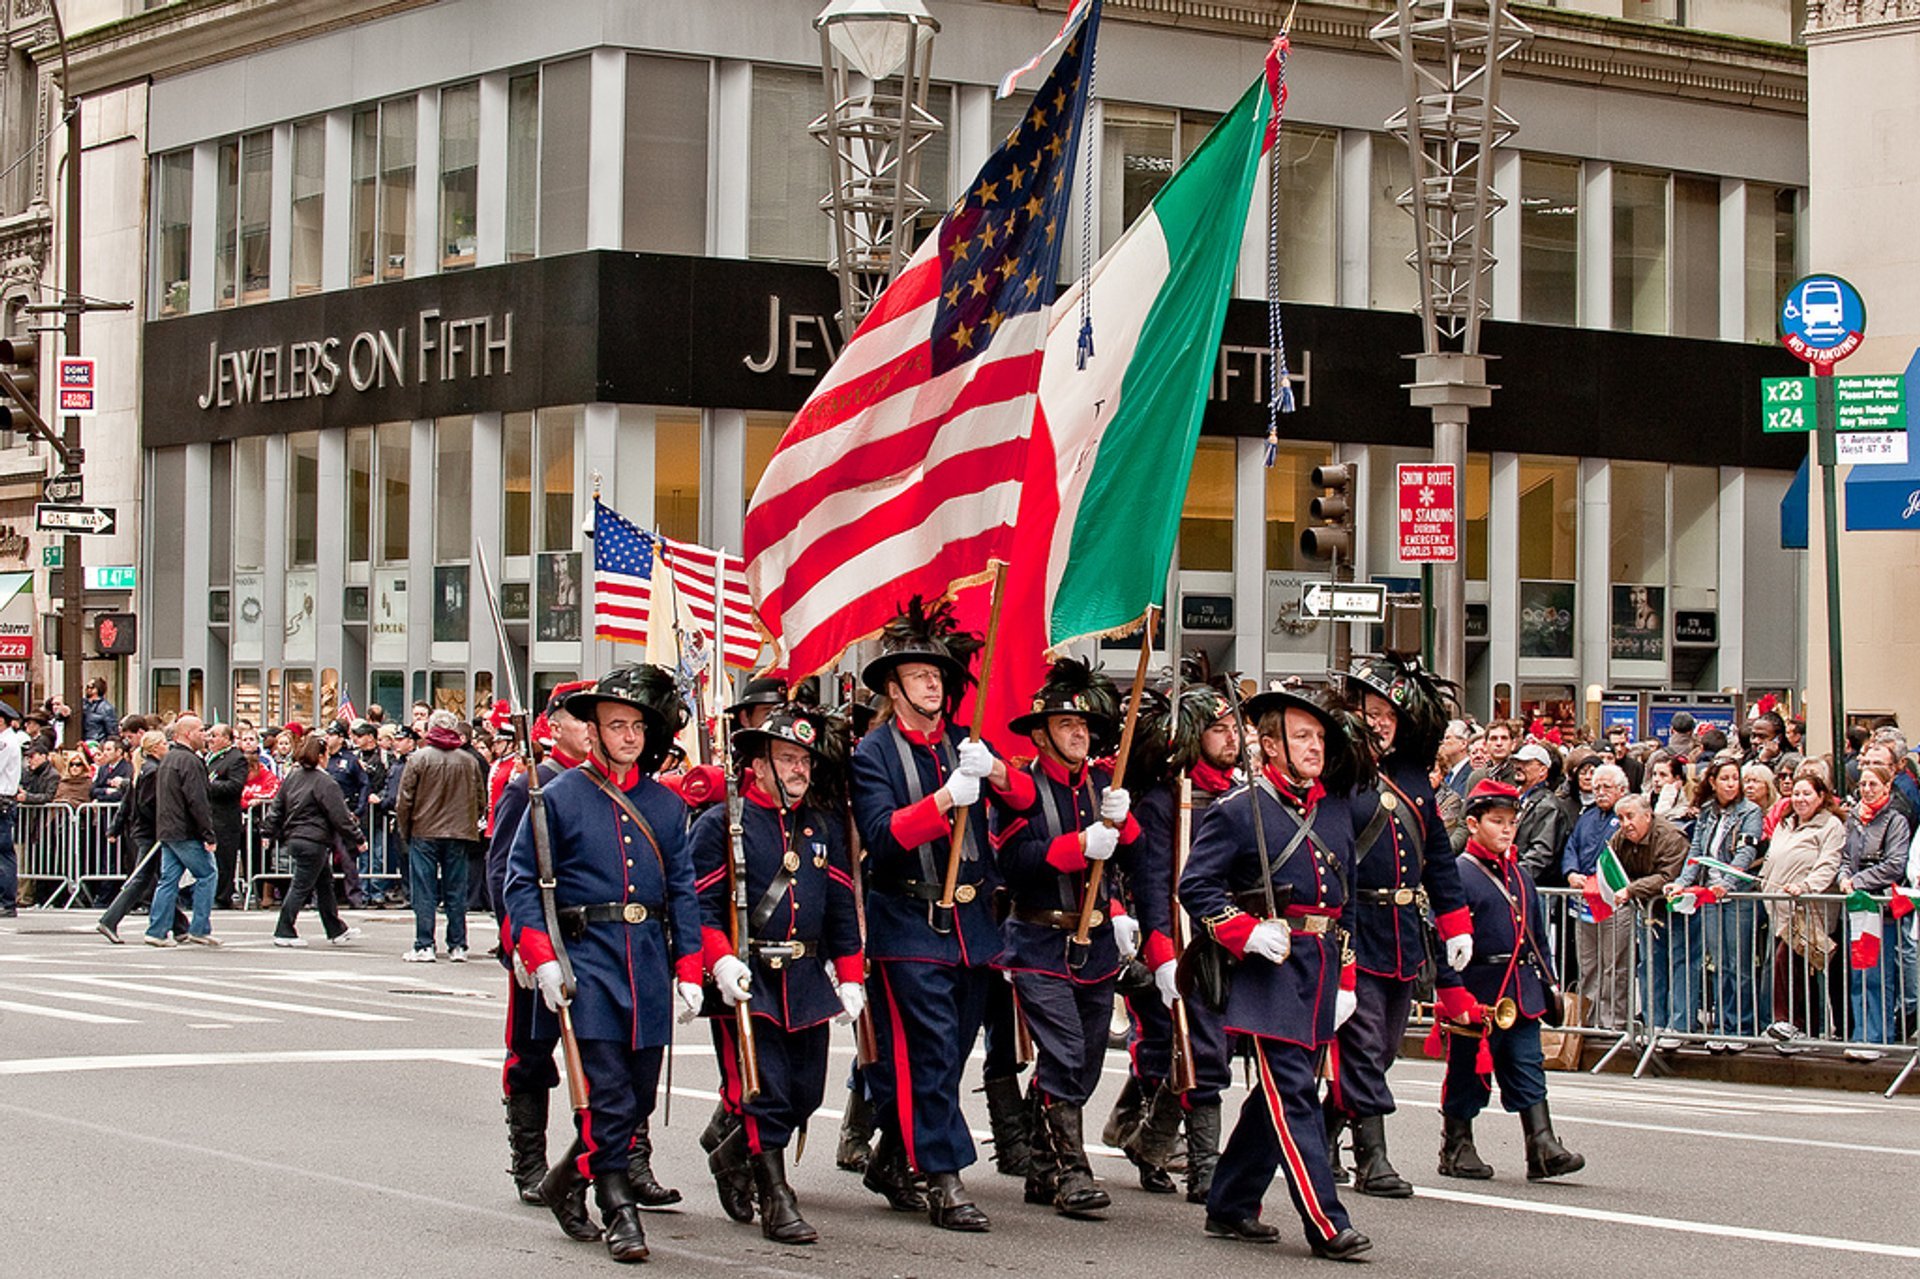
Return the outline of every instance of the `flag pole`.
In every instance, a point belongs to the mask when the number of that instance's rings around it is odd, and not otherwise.
[[[1122,786],[1134,738],[1138,714],[1152,652],[1156,607],[1149,605],[1143,617],[1142,638],[1135,676],[1132,684],[1120,743],[1113,769],[1111,786]],[[1072,944],[1079,947],[1087,947],[1094,914],[1099,897],[1106,863],[1102,860],[1093,863],[1090,869]]]
[[[992,673],[1004,592],[1006,564],[996,560],[993,569],[989,620],[975,702],[975,710],[969,730],[969,740],[977,743],[981,737],[981,720],[987,710],[987,694]],[[961,858],[971,806],[957,806],[953,811],[953,827],[948,859],[940,899],[935,905],[941,910],[953,911]]]

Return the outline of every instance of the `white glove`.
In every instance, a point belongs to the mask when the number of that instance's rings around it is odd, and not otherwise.
[[[702,987],[695,982],[676,982],[676,994],[682,1009],[677,1019],[682,1024],[690,1022],[698,1015],[703,1004],[703,996]]]
[[[1115,915],[1112,920],[1114,938],[1122,961],[1131,960],[1138,952],[1141,930],[1138,921],[1128,915]]]
[[[836,984],[835,991],[841,1005],[843,1024],[854,1022],[861,1016],[866,1004],[866,998],[863,985],[858,982],[849,981]]]
[[[721,998],[729,1008],[751,998],[751,974],[748,965],[736,956],[729,954],[716,959],[711,969]]]
[[[1164,963],[1154,970],[1153,978],[1160,997],[1167,1008],[1171,1009],[1178,998],[1176,981],[1177,963],[1171,960]]]
[[[1099,814],[1102,820],[1117,827],[1124,824],[1130,810],[1130,794],[1125,788],[1108,788],[1102,796],[1099,807]]]
[[[969,739],[961,742],[957,747],[958,771],[977,779],[987,778],[992,771],[995,761],[991,750],[985,743]]]
[[[533,979],[539,990],[542,999],[548,1008],[556,1013],[571,1002],[563,987],[561,967],[557,960],[550,960],[539,965],[533,972]]]
[[[963,771],[956,771],[947,778],[943,788],[950,800],[953,808],[971,807],[979,800],[980,782],[978,778]]]
[[[1449,967],[1456,972],[1463,971],[1471,961],[1473,953],[1473,938],[1469,933],[1448,939],[1444,942],[1446,961]]]
[[[1245,948],[1245,954],[1264,958],[1275,964],[1284,963],[1291,951],[1291,927],[1283,920],[1263,920],[1256,924],[1249,936]]]
[[[535,982],[532,974],[526,968],[522,957],[517,951],[512,954],[512,974],[514,982],[521,988],[530,990],[535,988]]]
[[[1334,1008],[1334,1025],[1336,1029],[1345,1023],[1357,1010],[1357,993],[1340,988],[1337,992]]]

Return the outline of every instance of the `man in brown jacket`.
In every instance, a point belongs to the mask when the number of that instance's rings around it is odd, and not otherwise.
[[[412,903],[416,924],[415,947],[401,957],[408,962],[435,962],[434,916],[437,903],[444,906],[447,918],[446,940],[451,963],[467,959],[466,915],[469,850],[481,839],[486,811],[486,775],[480,760],[463,746],[454,714],[441,709],[430,716],[424,742],[409,759],[401,778],[395,817],[398,834],[408,842]]]
[[[1687,921],[1678,917],[1670,918],[1655,905],[1663,901],[1665,887],[1680,875],[1691,847],[1687,836],[1664,817],[1654,816],[1648,797],[1637,794],[1625,796],[1614,806],[1620,824],[1610,844],[1629,880],[1616,899],[1625,920],[1627,907],[1638,906],[1649,930],[1684,925]],[[1642,965],[1642,970],[1651,972],[1651,989],[1642,989],[1643,1012],[1649,1025],[1662,1026],[1668,1023],[1668,974],[1651,971],[1652,965]],[[1696,980],[1695,974],[1682,972],[1671,974],[1674,981]],[[1646,945],[1655,945],[1648,931]],[[1678,1047],[1677,1041],[1661,1047]]]

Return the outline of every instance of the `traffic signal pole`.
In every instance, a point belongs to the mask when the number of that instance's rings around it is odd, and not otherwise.
[[[81,289],[81,227],[82,113],[68,83],[63,84],[66,115],[65,265],[64,328],[64,354],[75,357],[81,354],[81,317],[86,304]],[[64,590],[61,637],[64,684],[63,696],[69,712],[65,724],[65,745],[70,749],[79,743],[82,727],[80,713],[84,698],[82,651],[84,580],[83,537],[71,532],[64,537],[62,565]],[[63,436],[72,473],[79,473],[82,454],[80,417],[69,414],[64,417]]]

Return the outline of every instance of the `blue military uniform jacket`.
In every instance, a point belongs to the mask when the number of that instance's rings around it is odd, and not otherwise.
[[[1373,785],[1355,791],[1349,799],[1356,843],[1354,956],[1361,972],[1400,980],[1412,980],[1427,957],[1421,892],[1444,938],[1467,931],[1458,866],[1424,768],[1391,758]],[[1387,817],[1368,847],[1358,847],[1359,840],[1388,802]]]
[[[1471,840],[1460,857],[1459,877],[1473,925],[1474,957],[1463,973],[1439,964],[1435,980],[1439,988],[1464,986],[1475,999],[1489,1006],[1503,996],[1514,998],[1523,1016],[1540,1017],[1548,1005],[1544,975],[1555,971],[1547,935],[1543,901],[1531,877],[1511,854],[1501,857],[1486,852]]]
[[[1127,891],[1142,933],[1141,958],[1150,970],[1156,970],[1164,963],[1173,960],[1174,849],[1179,792],[1177,782],[1168,782],[1134,798],[1133,813],[1141,832],[1137,850],[1127,876]],[[1222,793],[1204,787],[1197,777],[1193,780],[1191,821],[1196,824]]]
[[[513,843],[529,807],[529,787],[524,772],[517,772],[503,789],[494,809],[494,829],[485,861],[486,884],[489,904],[497,922],[504,925],[506,917],[504,891],[508,857]],[[543,791],[567,768],[550,755],[538,765]],[[503,937],[501,960],[503,965],[510,966],[511,958],[510,938]]]
[[[1344,931],[1352,928],[1353,907],[1347,888],[1353,874],[1352,823],[1346,797],[1326,795],[1315,782],[1304,806],[1290,794],[1284,800],[1264,786],[1237,788],[1212,805],[1197,825],[1187,866],[1179,884],[1180,900],[1194,922],[1238,957],[1223,1019],[1228,1030],[1317,1048],[1334,1038],[1334,1004],[1345,960]],[[1282,913],[1293,926],[1291,954],[1282,965],[1244,954],[1245,942],[1258,918],[1246,908],[1260,909],[1261,861],[1254,830],[1253,805],[1259,803],[1275,892],[1291,892]],[[1309,813],[1314,813],[1312,831],[1283,865],[1280,858]],[[1306,932],[1308,916],[1326,917],[1331,925],[1321,933]]]
[[[807,805],[784,812],[749,779],[742,793],[742,839],[745,851],[748,912],[759,906],[791,852],[795,858],[789,880],[765,923],[752,928],[753,940],[800,943],[806,948],[803,958],[770,960],[755,952],[750,960],[753,1014],[790,1031],[821,1024],[842,1011],[834,987],[836,980],[862,980],[860,944],[844,818]],[[709,807],[693,824],[691,850],[703,915],[708,967],[721,955],[734,952],[729,940],[735,907],[728,888],[731,842],[726,805]],[[843,977],[830,976],[826,961],[845,961]]]
[[[857,826],[868,853],[867,952],[875,960],[905,960],[976,966],[988,964],[1002,948],[1001,935],[992,912],[992,896],[1000,881],[991,849],[987,808],[993,804],[1019,811],[1035,802],[1030,777],[1020,770],[1009,771],[1009,793],[1003,796],[983,781],[981,801],[968,810],[969,844],[962,860],[949,932],[937,931],[928,918],[944,880],[952,820],[937,813],[934,796],[957,763],[957,748],[966,730],[949,724],[926,736],[903,731],[895,721],[875,726],[862,738],[852,758],[852,806]]]
[[[1084,764],[1072,774],[1062,765],[1043,757],[1034,759],[1022,771],[1035,783],[1036,801],[1023,812],[996,810],[994,824],[995,857],[1010,894],[1011,911],[1002,928],[1004,946],[994,963],[1000,969],[1040,972],[1090,985],[1114,977],[1121,963],[1110,920],[1115,907],[1113,873],[1102,873],[1098,926],[1090,928],[1086,948],[1071,947],[1072,930],[1021,918],[1034,912],[1059,912],[1077,917],[1084,898],[1090,866],[1081,849],[1080,832],[1099,823],[1099,797],[1112,784],[1109,771]],[[1128,815],[1110,869],[1126,875],[1133,868],[1140,835],[1140,824]],[[1069,964],[1069,949],[1085,951]]]
[[[560,775],[545,792],[558,906],[645,906],[644,922],[588,922],[583,937],[566,939],[577,985],[571,1016],[579,1039],[622,1041],[634,1050],[666,1045],[672,1034],[674,980],[700,980],[700,911],[685,833],[685,807],[671,791],[635,769],[622,779],[624,795],[651,829],[644,832],[597,786],[586,770],[604,771],[597,760]],[[510,937],[530,971],[552,956],[540,902],[531,822],[521,821],[509,854],[504,893]]]

